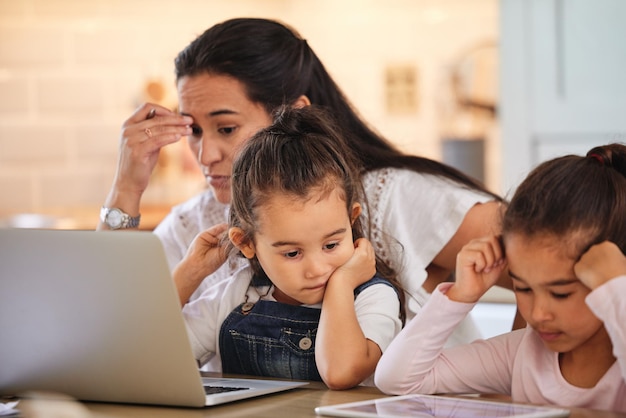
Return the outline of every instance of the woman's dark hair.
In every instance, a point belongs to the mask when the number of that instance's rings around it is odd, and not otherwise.
[[[249,100],[261,104],[270,115],[282,104],[293,104],[301,95],[306,95],[313,104],[327,108],[348,132],[353,133],[349,145],[355,152],[365,171],[386,167],[405,168],[422,173],[444,176],[467,187],[485,192],[499,200],[498,196],[490,192],[480,183],[452,167],[430,159],[406,154],[397,149],[386,139],[369,127],[359,116],[306,41],[293,28],[276,21],[257,18],[235,18],[215,25],[207,30],[181,51],[175,60],[176,78],[207,73],[231,76],[244,84]]]
[[[312,198],[311,192],[327,194],[337,189],[345,202],[347,215],[351,216],[353,204],[360,201],[364,194],[360,177],[360,167],[344,138],[344,134],[332,117],[321,108],[314,106],[307,106],[300,109],[289,107],[280,107],[272,125],[256,133],[244,146],[233,163],[231,190],[230,226],[239,228],[244,231],[245,240],[253,242],[258,223],[258,209],[277,193],[305,201]],[[393,284],[398,294],[401,306],[400,315],[404,322],[404,295],[396,277],[396,272],[377,256],[376,267],[379,274]],[[353,240],[365,237],[360,215],[352,224]],[[255,256],[250,262],[256,276],[268,279]]]
[[[541,164],[533,170],[517,189],[504,215],[503,222],[503,234],[518,233],[531,237],[544,234],[559,237],[574,238],[578,257],[590,246],[608,239],[618,245],[622,252],[626,253],[626,147],[622,144],[611,144],[591,149],[585,157],[572,155],[556,158]]]

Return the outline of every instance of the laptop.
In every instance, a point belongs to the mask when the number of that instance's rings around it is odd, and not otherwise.
[[[178,298],[160,241],[156,235],[143,231],[87,231],[28,229],[0,229],[0,396],[17,395],[33,391],[50,391],[68,395],[80,400],[91,401],[195,407],[214,405],[291,389],[308,384],[304,382],[266,379],[205,378],[201,376],[191,350]]]
[[[426,418],[467,418],[471,417],[492,418],[537,418],[566,417],[570,414],[569,410],[557,407],[492,401],[455,396],[411,394],[341,404],[316,407],[315,411],[318,415],[338,417],[389,418],[419,417]]]

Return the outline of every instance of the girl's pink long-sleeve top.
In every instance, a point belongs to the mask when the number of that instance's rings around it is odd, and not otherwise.
[[[546,348],[536,333],[529,327],[494,337],[447,349],[443,348],[448,337],[474,305],[449,300],[445,294],[451,283],[440,284],[423,309],[401,332],[393,341],[383,355],[376,370],[375,379],[376,386],[387,394],[431,393],[496,393],[509,395],[517,402],[622,411],[626,410],[626,275],[611,280],[593,291],[586,297],[586,302],[594,314],[603,321],[613,343],[613,353],[617,360],[593,388],[582,388],[571,385],[563,377],[560,371],[557,353]]]

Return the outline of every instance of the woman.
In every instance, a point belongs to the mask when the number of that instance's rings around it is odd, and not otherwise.
[[[204,234],[193,240],[201,232],[217,224],[226,223],[230,197],[230,177],[233,158],[243,143],[259,130],[271,124],[273,111],[283,104],[299,107],[314,104],[326,107],[356,139],[351,144],[361,162],[367,202],[364,212],[369,223],[369,233],[376,252],[399,273],[399,279],[407,295],[407,319],[413,317],[438,283],[449,279],[454,270],[456,254],[470,239],[499,232],[496,215],[501,199],[455,169],[429,159],[403,154],[387,140],[372,130],[357,114],[310,47],[295,31],[278,22],[264,19],[243,18],[229,20],[211,27],[182,51],[175,60],[180,116],[155,104],[144,104],[123,125],[120,157],[113,186],[103,208],[100,229],[120,226],[105,217],[112,208],[121,209],[123,227],[136,227],[141,199],[161,148],[185,136],[207,180],[208,190],[174,208],[154,232],[162,239],[172,270],[187,253],[208,260],[203,254],[218,247],[219,234]],[[220,266],[207,262],[203,270],[188,274],[183,296],[195,299],[209,286],[229,276],[242,266],[243,260],[232,258]],[[453,343],[469,341],[478,336],[475,329],[466,328]]]

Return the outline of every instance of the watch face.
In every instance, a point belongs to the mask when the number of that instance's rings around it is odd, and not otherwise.
[[[122,215],[120,211],[116,209],[111,209],[108,213],[106,217],[106,223],[112,228],[118,228],[121,226],[122,220]]]

